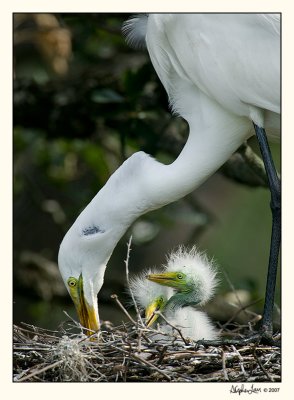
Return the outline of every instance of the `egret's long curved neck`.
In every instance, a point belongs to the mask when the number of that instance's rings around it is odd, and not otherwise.
[[[233,116],[229,113],[224,113],[223,109],[219,110],[217,104],[211,104],[207,112],[211,111],[211,119],[207,113],[206,104],[202,103],[203,107],[195,111],[196,116],[188,116],[188,120],[190,131],[188,140],[182,151],[176,160],[171,165],[165,165],[155,162],[152,170],[148,172],[148,182],[147,189],[150,189],[151,196],[150,201],[154,208],[160,207],[166,204],[174,201],[186,195],[196,188],[221,166],[242,143],[242,142],[248,138],[251,126],[251,122],[246,118]],[[205,112],[201,111],[205,108]]]
[[[186,112],[180,112],[187,121],[190,129],[189,138],[178,158],[171,165],[165,165],[155,160],[146,154],[141,152],[135,153],[112,175],[107,183],[98,193],[79,218],[84,227],[92,227],[94,215],[98,228],[106,232],[111,232],[110,236],[113,243],[110,247],[108,256],[128,227],[141,215],[175,201],[191,192],[220,167],[241,144],[248,136],[251,124],[249,119],[242,117],[237,117],[228,113],[216,103],[203,94],[199,95],[193,90],[190,97],[185,97],[189,103],[190,107],[186,106],[185,101],[181,98],[181,103],[185,110],[191,110],[190,114]],[[191,104],[196,104],[192,108]]]

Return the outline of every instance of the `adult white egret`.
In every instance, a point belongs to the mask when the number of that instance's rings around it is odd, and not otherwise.
[[[181,248],[178,251],[171,253],[162,273],[154,270],[150,270],[142,273],[130,281],[130,289],[140,307],[145,309],[146,324],[150,327],[157,320],[158,316],[154,311],[160,311],[170,324],[180,329],[184,337],[188,337],[195,340],[214,340],[218,338],[218,333],[206,313],[198,310],[190,306],[204,305],[213,295],[217,282],[216,275],[216,271],[213,265],[204,254],[200,254],[194,247],[189,252]],[[172,327],[160,319],[160,329],[166,333],[172,333]]]
[[[280,185],[268,146],[265,129],[273,136],[279,133],[280,93],[280,15],[252,14],[152,14],[135,17],[126,22],[124,29],[130,42],[145,42],[153,65],[166,90],[173,110],[187,121],[189,126],[189,138],[177,159],[171,165],[163,165],[143,152],[135,153],[121,165],[78,217],[63,239],[59,253],[59,266],[62,277],[76,306],[82,325],[89,329],[96,331],[99,327],[97,295],[103,283],[105,268],[116,244],[134,220],[146,212],[159,208],[184,196],[196,188],[221,166],[244,141],[254,134],[253,125],[259,142],[267,173],[271,192],[271,206],[273,214],[273,227],[265,305],[261,330],[264,336],[272,337],[272,316],[277,266],[280,243]]]

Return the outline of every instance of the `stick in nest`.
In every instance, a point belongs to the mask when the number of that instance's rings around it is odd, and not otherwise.
[[[130,285],[129,278],[129,267],[128,269],[130,255],[131,247],[132,237],[131,235],[129,241],[127,244],[127,256],[125,262],[126,273],[126,277],[127,283],[132,300],[136,311],[137,317],[141,324],[144,325],[138,308],[135,298]]]
[[[229,379],[226,368],[226,356],[224,350],[221,350],[222,356],[222,368],[225,381],[229,381]]]
[[[111,298],[115,300],[115,301],[118,305],[119,307],[127,317],[132,323],[135,326],[137,326],[137,324],[136,322],[131,316],[123,305],[120,301],[117,295],[112,293]]]
[[[247,374],[244,367],[243,362],[243,358],[240,353],[233,344],[232,346],[231,344],[231,346],[233,350],[237,355],[239,359],[240,363],[240,367],[243,374],[246,379],[248,375]]]

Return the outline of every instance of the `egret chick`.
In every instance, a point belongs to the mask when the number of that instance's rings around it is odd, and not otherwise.
[[[150,271],[135,278],[130,283],[130,289],[139,305],[145,309],[146,324],[150,327],[154,324],[159,315],[155,311],[160,311],[170,324],[180,329],[184,337],[188,337],[196,341],[201,339],[214,340],[218,338],[218,333],[216,329],[205,312],[199,311],[190,306],[205,304],[211,297],[217,284],[216,272],[214,267],[204,254],[198,253],[195,247],[188,251],[181,248],[170,255],[163,274],[156,271]],[[186,292],[179,294],[176,290],[177,286],[159,284],[154,283],[158,277],[174,274],[174,269],[178,269],[176,275],[184,277],[184,273],[179,271],[185,270],[187,277],[186,289],[181,286],[181,290]],[[163,319],[159,318],[161,330],[165,333],[172,333],[172,327],[166,323]],[[146,275],[149,280],[146,280]]]
[[[218,333],[208,317],[205,313],[194,309],[193,306],[200,305],[202,306],[208,302],[214,294],[218,281],[216,268],[212,260],[209,260],[205,253],[199,252],[195,246],[188,250],[181,246],[177,251],[170,253],[163,273],[155,273],[147,275],[147,279],[153,282],[158,283],[164,287],[173,288],[175,293],[170,297],[165,306],[165,316],[172,316],[175,320],[177,325],[187,326],[187,328],[183,330],[183,334],[195,340],[205,339],[208,340],[214,340],[218,338]],[[157,316],[155,316],[153,322],[155,321]]]

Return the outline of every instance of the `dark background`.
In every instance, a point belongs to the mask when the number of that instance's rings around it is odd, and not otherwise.
[[[166,94],[149,60],[147,50],[134,50],[127,46],[121,33],[122,22],[128,18],[129,14],[14,14],[14,283],[14,323],[26,322],[53,329],[67,319],[63,309],[75,318],[75,312],[58,271],[57,258],[59,245],[67,230],[81,211],[124,160],[135,151],[143,150],[165,163],[172,162],[179,153],[187,137],[186,122],[170,114]],[[100,318],[117,324],[126,318],[111,298],[111,294],[116,293],[124,304],[128,301],[124,262],[130,234],[133,238],[129,269],[132,276],[145,267],[159,265],[165,261],[165,255],[179,244],[191,245],[195,243],[219,263],[222,282],[215,301],[207,308],[214,318],[223,323],[235,310],[228,307],[235,289],[244,304],[255,303],[250,309],[259,313],[262,309],[270,238],[271,217],[269,206],[270,197],[267,189],[256,184],[248,186],[227,178],[228,171],[221,169],[193,193],[175,203],[141,217],[120,241],[106,269],[105,283],[99,295]],[[280,157],[279,145],[271,144],[274,158],[279,170]],[[276,298],[277,310],[280,304],[280,286],[278,281]],[[258,152],[255,137],[249,143]]]

